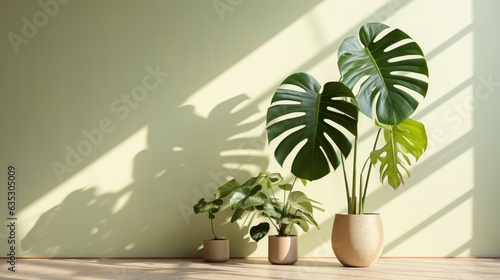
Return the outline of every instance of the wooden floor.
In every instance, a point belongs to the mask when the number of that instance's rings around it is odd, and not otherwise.
[[[0,279],[24,279],[28,280],[43,279],[51,280],[62,279],[68,280],[100,279],[104,280],[115,279],[126,280],[139,279],[143,280],[164,279],[290,279],[395,279],[401,280],[422,279],[500,279],[500,259],[496,258],[380,258],[374,266],[367,268],[348,268],[341,266],[335,258],[307,258],[301,259],[294,265],[283,266],[270,264],[266,259],[233,259],[223,264],[210,264],[198,259],[52,259],[21,259],[16,262],[16,272],[10,272],[7,264],[3,258],[0,273]]]

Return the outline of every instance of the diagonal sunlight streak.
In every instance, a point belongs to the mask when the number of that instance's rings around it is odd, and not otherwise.
[[[458,247],[447,255],[449,257],[453,257],[457,256],[466,251],[471,249],[473,241],[472,239],[465,242],[460,246]]]
[[[312,37],[313,42],[317,44],[321,43],[325,45],[321,50],[308,56],[302,52],[298,55],[293,56],[295,59],[288,59],[288,56],[284,62],[279,62],[280,68],[292,69],[287,72],[288,73],[303,71],[308,71],[322,63],[330,56],[336,55],[338,47],[344,38],[358,33],[357,28],[366,22],[374,20],[383,20],[387,13],[396,13],[414,0],[406,0],[402,1],[394,0],[387,3],[371,13],[365,18],[361,20],[353,27],[329,41],[319,40],[315,37],[325,34],[317,30],[317,17],[309,16],[305,15],[287,28],[286,35],[282,32],[273,38],[273,40],[284,39],[294,41],[293,37],[295,32],[298,32],[301,24],[307,24],[309,26],[305,33],[310,29],[314,30]],[[207,97],[202,101],[210,103],[210,92],[217,92],[217,88],[222,86],[228,79],[233,80],[240,76],[232,73],[232,71],[245,73],[249,69],[255,69],[250,63],[257,63],[257,69],[262,64],[261,60],[267,61],[266,52],[273,52],[271,43],[267,42],[243,59],[242,58],[243,65],[237,64],[232,67],[216,78],[211,81],[208,86],[202,88],[185,101],[183,105],[193,103],[198,98],[207,95]],[[278,72],[276,77],[265,77],[266,81],[259,80],[259,83],[251,83],[247,85],[248,92],[260,92],[261,94],[254,97],[248,106],[253,105],[263,106],[264,112],[268,104],[261,104],[269,100],[278,84],[286,75],[282,72]],[[453,37],[430,52],[431,56],[426,59],[428,60],[445,50],[444,46],[448,46],[458,39]],[[370,135],[375,132],[375,128],[362,134],[364,135]],[[463,36],[469,32],[467,27],[459,33]],[[197,113],[204,115],[211,109],[207,108]],[[321,9],[321,4],[309,13],[314,14],[317,10]],[[296,60],[297,57],[308,57],[302,61]],[[360,143],[367,137],[360,136]],[[337,71],[336,66],[332,66],[333,71]],[[194,95],[199,95],[196,99]]]
[[[98,159],[84,168],[79,170],[70,178],[46,193],[33,203],[23,208],[19,213],[19,218],[23,220],[22,226],[26,229],[21,232],[20,239],[24,238],[39,219],[40,213],[44,213],[56,205],[60,204],[69,194],[80,189],[92,187],[97,191],[96,195],[100,195],[99,191],[105,190],[105,192],[119,192],[132,183],[134,179],[131,174],[133,174],[133,165],[134,157],[142,150],[147,149],[147,141],[148,127],[144,126],[135,133],[104,154]],[[109,173],[120,174],[120,176],[107,176]],[[117,203],[124,204],[123,199]]]
[[[465,89],[470,86],[474,85],[475,79],[474,75],[473,75],[459,83],[445,95],[439,98],[429,105],[424,108],[414,116],[418,118],[431,114],[432,112],[436,112],[439,107],[444,105],[451,97],[456,96]],[[462,144],[465,140],[465,146],[461,145],[458,147],[452,148],[458,143],[453,143],[441,150],[435,153],[431,153],[430,158],[425,159],[427,165],[435,161],[441,161],[440,156],[450,157],[454,158],[465,152],[470,146],[470,132],[456,140]],[[461,39],[473,33],[473,25],[471,22],[459,31],[453,34],[450,38],[446,39],[436,47],[428,53],[427,58],[428,61],[432,60],[451,46],[456,44]],[[297,71],[309,70],[314,67],[323,62],[325,58],[336,52],[336,48],[340,41],[331,43],[329,46],[320,51],[314,56],[310,58],[304,63],[294,68]],[[373,129],[364,132],[360,139],[366,139],[366,136],[372,134],[376,131]],[[322,223],[322,227],[331,225],[332,216],[326,220],[327,221]],[[275,87],[271,86],[263,92],[272,92]],[[415,174],[417,178],[417,183],[423,179],[423,178]],[[259,100],[254,101],[259,102],[267,96],[261,95]],[[345,34],[353,33],[357,31],[353,29]],[[308,248],[308,252],[313,252],[315,248]],[[437,169],[428,168],[432,172]],[[441,163],[446,165],[446,161]],[[428,223],[432,223],[430,219]],[[431,220],[433,217],[429,217]],[[401,191],[398,195],[402,193]]]
[[[466,202],[473,198],[474,191],[475,190],[471,189],[438,211],[434,213],[429,217],[406,232],[388,244],[384,246],[384,251],[385,253],[389,252],[396,247],[412,236],[421,231],[425,228],[429,226],[433,223],[437,221],[451,211]]]
[[[232,66],[227,69],[188,97],[179,107],[187,105],[195,105],[197,115],[206,117],[212,108],[217,104],[218,100],[212,97],[214,93],[223,91],[240,93],[242,88],[246,89],[244,94],[254,95],[252,99],[253,104],[260,104],[264,109],[267,105],[261,103],[269,99],[278,82],[286,76],[282,69],[293,69],[286,72],[306,71],[318,66],[336,55],[338,46],[344,38],[357,33],[357,28],[367,21],[372,20],[373,16],[387,13],[390,6],[393,14],[412,1],[411,0],[399,1],[393,0],[374,11],[369,11],[369,16],[360,21],[350,29],[340,34],[328,29],[319,30],[321,26],[317,19],[326,18],[320,13],[325,13],[328,7],[328,1],[319,4],[266,42],[261,45]],[[246,73],[257,73],[258,82],[248,81]],[[269,65],[266,70],[274,68],[272,75],[265,71],[266,75],[259,75],[263,65]],[[313,49],[323,49],[318,52],[312,52]],[[300,34],[300,41],[297,40],[297,34]],[[272,66],[277,64],[279,67]],[[335,34],[332,38],[331,34]]]
[[[429,60],[435,57],[446,50],[448,47],[456,43],[461,39],[474,31],[474,27],[473,23],[470,23],[470,24],[466,26],[458,32],[446,40],[438,46],[426,54],[426,58]]]
[[[315,17],[316,12],[322,10],[322,6],[326,3],[321,3],[315,7],[311,11],[299,18],[276,35],[262,44],[235,64],[227,69],[202,87],[187,98],[179,107],[187,105],[195,105],[197,114],[205,118],[213,107],[215,107],[220,100],[212,97],[214,93],[223,91],[240,93],[243,87],[245,90],[245,94],[260,93],[260,96],[253,98],[254,103],[260,103],[265,99],[271,98],[268,89],[275,86],[277,80],[280,80],[283,76],[282,69],[295,69],[308,63],[310,57],[314,56],[309,45],[315,45],[319,43],[316,34],[310,32],[310,23]],[[275,65],[279,65],[272,75],[260,75],[262,65],[272,65],[268,69]],[[245,73],[257,73],[254,75],[258,78],[258,82],[247,80],[248,74]],[[289,43],[296,41],[296,34],[300,34],[307,37],[296,44]],[[336,43],[340,40],[337,38],[333,38]],[[277,53],[282,55],[277,57]],[[322,42],[325,44],[330,42]]]
[[[439,168],[443,166],[447,163],[460,156],[465,151],[472,149],[472,132],[470,132],[448,145],[447,149],[442,150],[430,156],[426,161],[427,161],[426,165],[417,167],[416,169],[426,169],[424,170],[415,170],[415,174],[411,179],[413,184],[417,184],[433,174],[433,173],[438,172]],[[367,201],[376,202],[369,205],[370,209],[376,211],[386,203],[399,197],[412,189],[410,188],[403,188],[398,190],[390,199],[384,198],[385,194],[385,186],[377,185],[374,191],[367,196]],[[433,215],[416,226],[408,231],[403,235],[404,237],[399,237],[385,246],[384,253],[396,248],[398,244],[401,244],[403,240],[416,233],[415,228],[421,229],[425,228],[424,225],[429,225],[437,219],[440,218]],[[448,210],[457,207],[473,196],[473,190],[469,190],[466,194],[463,194],[448,205],[443,208],[439,213],[445,213],[444,209]],[[330,228],[334,217],[333,215],[320,224],[320,228]],[[314,252],[317,248],[307,247],[309,248],[305,248],[306,255]],[[347,212],[347,208],[343,208],[340,212]],[[329,239],[323,242],[330,242]],[[317,244],[322,244],[319,240]]]

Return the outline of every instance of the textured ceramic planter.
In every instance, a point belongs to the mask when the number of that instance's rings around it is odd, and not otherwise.
[[[268,260],[273,264],[284,264],[288,265],[296,263],[298,259],[298,238],[296,235],[286,236],[278,236],[268,236]]]
[[[211,239],[209,240],[204,240],[203,253],[203,259],[207,262],[226,262],[230,258],[229,251],[229,239]]]
[[[379,257],[383,248],[383,228],[380,214],[374,213],[361,214],[363,215],[345,214],[336,214],[334,220],[332,231],[332,248],[337,258],[344,266],[359,267],[370,267]]]

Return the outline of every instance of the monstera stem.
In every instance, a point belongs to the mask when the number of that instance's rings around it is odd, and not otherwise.
[[[369,180],[371,172],[371,169],[373,165],[371,162],[370,156],[366,161],[363,167],[363,171],[367,163],[369,165],[368,168],[366,180],[364,184],[364,189],[362,193],[359,195],[361,196],[360,203],[360,214],[364,214],[364,209],[368,184],[369,184]],[[375,151],[378,141],[380,134],[382,130],[383,129],[379,128],[374,143],[372,151]],[[362,176],[361,178],[361,183],[362,181]],[[363,173],[363,172],[364,171],[360,172]]]
[[[367,176],[366,181],[363,185],[363,176],[364,170],[366,166],[370,161],[370,158],[367,158],[360,173],[360,198],[359,213],[362,214],[364,213],[364,204],[366,196],[368,181],[368,177],[369,179],[371,168],[371,164],[367,173]]]
[[[357,180],[356,182],[357,174],[357,157],[358,141],[358,137],[356,136],[354,140],[354,144],[353,165],[353,169],[352,184],[351,189],[352,187],[351,198],[351,203],[350,208],[348,212],[350,214],[360,214],[358,213],[357,212],[357,203],[356,190]]]
[[[341,162],[343,171],[345,187],[346,191],[346,195],[348,208],[347,207],[349,214],[351,210],[351,202],[350,195],[349,184],[348,180],[345,166],[344,159],[343,155],[341,155]]]

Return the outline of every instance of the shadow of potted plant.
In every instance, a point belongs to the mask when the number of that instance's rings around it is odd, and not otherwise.
[[[324,211],[318,202],[309,198],[302,192],[293,190],[297,178],[295,177],[293,183],[283,183],[283,177],[278,173],[263,172],[251,178],[234,191],[230,199],[230,206],[233,211],[231,222],[235,222],[245,214],[254,212],[268,219],[269,221],[277,231],[277,235],[270,235],[268,239],[268,261],[274,264],[294,264],[298,259],[298,236],[292,232],[293,225],[297,225],[306,233],[312,225],[318,228],[318,224],[313,217],[313,209]],[[266,236],[270,230],[270,224],[267,222],[262,222],[250,228],[250,235],[253,240],[257,242]],[[281,201],[278,195],[283,195],[283,200]]]
[[[365,213],[365,202],[372,168],[378,168],[382,183],[387,182],[394,190],[404,183],[403,178],[410,175],[409,166],[418,160],[427,147],[427,135],[423,124],[410,118],[422,99],[426,96],[428,85],[428,67],[422,51],[415,41],[402,31],[380,23],[367,23],[360,28],[359,37],[353,36],[345,39],[338,49],[338,65],[341,75],[340,80],[326,83],[323,87],[308,73],[295,73],[286,78],[274,94],[267,112],[267,130],[269,143],[276,141],[275,157],[281,166],[288,156],[293,157],[291,171],[295,176],[310,181],[319,179],[330,173],[330,165],[334,170],[341,166],[344,177],[348,213],[335,215],[332,232],[332,245],[335,255],[344,266],[369,266],[380,257],[383,245],[383,230],[380,213]],[[371,119],[378,131],[370,154],[366,155],[362,166],[358,166],[358,111]],[[350,172],[345,160],[351,155]]]
[[[218,187],[214,195],[214,199],[210,201],[206,201],[206,198],[201,198],[193,207],[194,214],[207,213],[210,221],[211,231],[213,235],[213,238],[204,240],[203,245],[203,259],[207,262],[226,262],[230,257],[229,239],[222,237],[220,237],[215,233],[213,221],[215,218],[215,214],[218,213],[224,203],[223,199],[230,194],[237,188],[241,186],[233,179]]]

